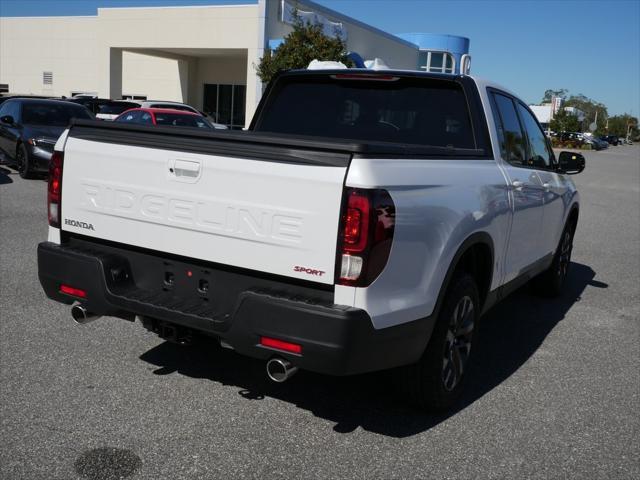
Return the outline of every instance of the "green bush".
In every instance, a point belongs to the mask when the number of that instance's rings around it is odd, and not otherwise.
[[[552,147],[560,149],[562,148],[573,149],[581,149],[590,150],[592,145],[587,144],[580,140],[572,140],[570,139],[566,140],[562,140],[557,137],[552,137],[551,140]]]

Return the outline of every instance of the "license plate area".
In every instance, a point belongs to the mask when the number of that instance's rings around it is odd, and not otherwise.
[[[115,264],[106,267],[107,282],[111,291],[115,294],[164,307],[169,309],[211,318],[225,317],[225,313],[232,309],[234,305],[229,301],[214,302],[217,282],[216,275],[210,269],[190,263],[165,259],[143,254],[128,252],[125,257],[119,255],[114,257]],[[228,293],[222,287],[221,298]]]
[[[206,302],[211,301],[211,294],[213,282],[213,277],[210,270],[193,265],[168,261],[161,261],[162,265],[159,272],[155,268],[156,278],[152,283],[156,283],[159,288],[166,292],[172,292],[177,295],[199,298]]]

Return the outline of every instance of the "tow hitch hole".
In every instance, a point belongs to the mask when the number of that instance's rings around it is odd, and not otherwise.
[[[121,267],[113,267],[110,269],[110,273],[113,281],[117,283],[122,282],[123,282],[129,279],[129,275],[126,269]]]
[[[164,281],[165,285],[169,286],[173,286],[174,282],[174,274],[171,272],[165,272]]]
[[[176,330],[174,327],[167,325],[163,325],[162,328],[161,332],[161,336],[166,339],[171,341],[175,341],[177,339]]]
[[[199,281],[198,288],[199,293],[204,294],[205,294],[208,292],[209,288],[209,283],[208,281],[204,279],[200,279]]]

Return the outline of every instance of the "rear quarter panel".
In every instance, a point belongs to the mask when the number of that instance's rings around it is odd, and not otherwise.
[[[491,290],[499,285],[502,277],[500,253],[506,248],[510,218],[507,187],[503,173],[493,160],[469,160],[371,159],[355,158],[350,166],[346,186],[365,188],[383,188],[390,192],[396,207],[396,224],[393,244],[387,266],[373,284],[365,288],[336,286],[336,303],[347,303],[366,310],[371,316],[375,328],[384,328],[432,315],[449,266],[462,243],[476,232],[486,232],[492,238],[495,250]]]

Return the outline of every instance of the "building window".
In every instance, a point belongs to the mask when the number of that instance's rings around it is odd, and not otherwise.
[[[46,85],[52,85],[53,81],[53,73],[49,71],[45,71],[44,73],[43,71],[43,84]]]
[[[232,129],[243,129],[245,125],[246,85],[220,84],[204,84],[203,111],[211,116],[216,123],[224,124]]]
[[[455,59],[450,53],[444,52],[421,51],[419,54],[419,69],[429,72],[442,73],[454,73],[455,67]]]
[[[145,101],[147,100],[147,96],[142,94],[123,94],[121,98],[123,100],[134,100]]]

